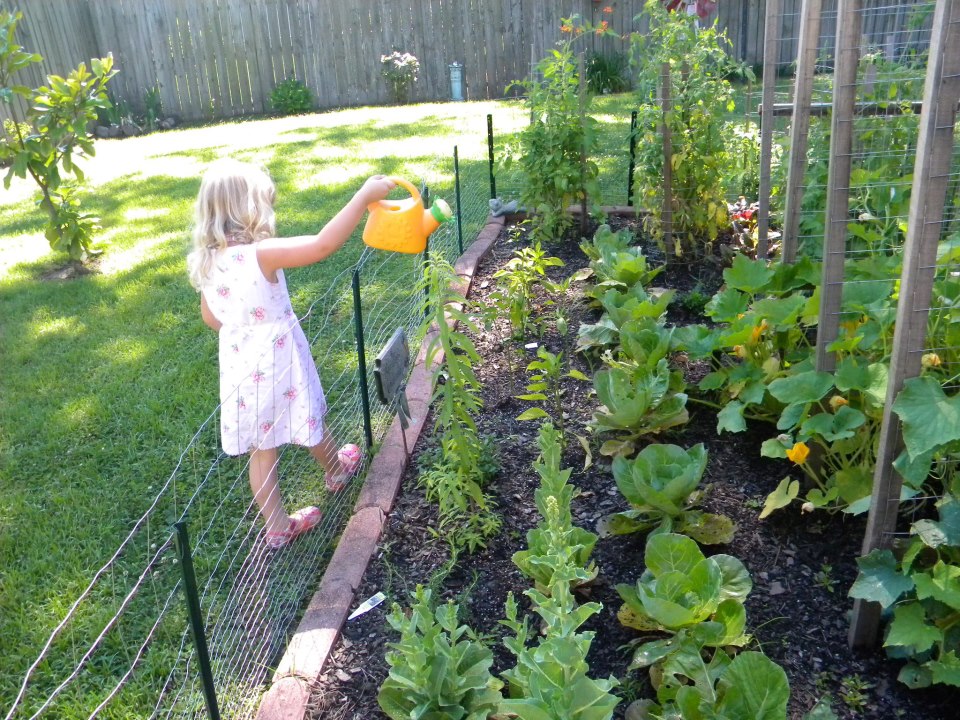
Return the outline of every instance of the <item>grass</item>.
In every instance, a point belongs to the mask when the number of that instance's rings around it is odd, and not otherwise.
[[[279,233],[310,234],[339,209],[368,174],[383,172],[429,182],[440,196],[453,197],[452,149],[459,145],[464,206],[473,210],[464,241],[471,242],[487,210],[486,113],[493,113],[498,137],[523,123],[523,110],[514,102],[417,105],[390,109],[364,108],[300,117],[224,124],[98,144],[98,157],[89,161],[85,208],[99,216],[107,246],[96,273],[65,281],[43,279],[64,260],[45,251],[41,215],[33,204],[29,185],[17,182],[0,199],[0,367],[0,569],[0,644],[5,648],[5,670],[0,676],[0,708],[7,709],[23,675],[66,610],[148,507],[179,461],[180,454],[218,405],[216,339],[200,322],[197,296],[186,281],[184,266],[193,203],[204,167],[225,154],[266,164],[278,187]],[[354,264],[364,247],[357,239],[327,262],[287,274],[296,310],[302,313]],[[339,344],[322,376],[351,374],[352,332],[341,333],[337,324],[351,312],[339,304],[328,322],[325,307],[316,308],[305,329],[323,346],[335,326]],[[602,98],[600,106],[614,142],[627,151],[623,120],[629,121],[628,98]],[[203,434],[195,457],[188,458],[200,477],[216,452],[215,421]],[[113,639],[115,659],[89,671],[109,675],[131,663],[131,648]],[[195,489],[183,482],[159,516],[171,521]],[[70,691],[59,708],[62,717],[84,716],[85,693]],[[78,645],[67,642],[49,666],[71,668],[78,660]],[[387,280],[410,267],[404,265],[363,289],[369,296],[396,285]],[[123,694],[128,710],[115,717],[138,717],[137,684]],[[141,675],[154,676],[164,661],[161,653],[144,664]],[[116,606],[106,602],[95,614],[102,624]]]

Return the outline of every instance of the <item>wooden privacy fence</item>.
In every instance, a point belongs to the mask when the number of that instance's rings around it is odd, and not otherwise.
[[[270,93],[281,80],[297,78],[311,88],[318,108],[389,102],[387,87],[380,75],[380,55],[395,49],[413,53],[421,62],[421,74],[412,99],[422,101],[450,99],[449,63],[463,64],[466,99],[503,98],[507,85],[528,75],[532,58],[541,59],[557,40],[562,17],[576,11],[592,23],[605,19],[617,32],[646,31],[642,0],[571,0],[561,3],[538,0],[356,0],[350,4],[325,0],[0,0],[0,9],[23,11],[19,41],[29,50],[40,52],[45,62],[22,75],[23,85],[40,86],[48,73],[64,74],[84,60],[112,52],[121,73],[112,81],[112,93],[135,113],[144,112],[146,91],[158,88],[164,111],[189,122],[271,112]],[[721,0],[715,17],[731,38],[733,55],[753,65],[762,61],[765,0]],[[625,51],[626,41],[585,37],[587,51]],[[796,57],[796,30],[787,26],[780,49],[781,61]],[[874,42],[883,42],[889,30],[869,27],[864,31]],[[828,37],[834,21],[828,0],[824,30]],[[789,9],[801,0],[784,0]]]

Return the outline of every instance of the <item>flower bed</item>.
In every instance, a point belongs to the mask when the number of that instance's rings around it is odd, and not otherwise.
[[[542,307],[543,297],[535,298],[533,311],[547,321],[545,335],[511,339],[506,317],[471,336],[483,360],[475,368],[482,385],[483,413],[477,420],[480,433],[494,440],[501,468],[487,487],[503,525],[484,550],[459,556],[451,567],[447,544],[436,541],[429,528],[437,526],[437,510],[417,487],[418,467],[435,447],[428,436],[420,443],[376,555],[357,594],[357,603],[381,590],[389,601],[345,625],[342,640],[313,696],[313,718],[382,718],[376,695],[389,670],[384,656],[397,635],[385,623],[391,601],[408,608],[416,585],[430,585],[435,599],[454,599],[462,609],[460,619],[490,641],[495,676],[516,662],[501,641],[513,634],[501,624],[508,592],[518,598],[522,612],[530,607],[522,593],[532,585],[513,562],[513,554],[528,547],[527,532],[541,522],[533,499],[540,480],[533,467],[538,455],[538,423],[515,418],[539,403],[516,399],[525,392],[531,375],[525,368],[540,347],[565,356],[570,368],[589,376],[602,366],[573,351],[580,323],[596,323],[598,314],[582,301],[583,283],[575,282],[557,304],[566,311],[567,334],[558,333],[552,307]],[[763,501],[796,466],[788,461],[761,457],[760,445],[770,432],[766,426],[733,435],[717,435],[714,409],[689,401],[690,422],[649,439],[690,448],[702,442],[708,457],[702,483],[709,488],[702,510],[730,517],[737,525],[732,542],[706,549],[740,558],[751,574],[754,588],[745,601],[750,650],[761,650],[785,670],[792,688],[787,717],[800,718],[827,694],[838,718],[949,718],[950,691],[942,689],[913,692],[896,681],[898,666],[877,653],[853,654],[846,645],[850,601],[845,594],[854,580],[865,520],[838,514],[802,514],[793,508],[759,521]],[[617,620],[622,603],[617,583],[635,584],[644,569],[645,533],[599,538],[591,558],[599,570],[597,579],[576,591],[579,602],[600,602],[603,608],[582,627],[595,633],[588,657],[591,678],[616,677],[621,683],[612,691],[623,698],[613,717],[622,717],[632,700],[655,697],[646,670],[628,671],[632,652],[627,646],[642,636]],[[608,458],[600,456],[592,442],[592,464],[585,468],[587,455],[575,436],[589,436],[587,424],[598,403],[591,383],[566,376],[563,381],[566,434],[569,440],[561,465],[572,470],[571,483],[580,489],[571,506],[574,525],[596,531],[599,520],[629,507],[614,481]],[[693,293],[711,295],[721,284],[719,263],[703,262],[698,270],[672,267],[654,281],[659,285],[684,291],[668,310],[668,323],[701,322]],[[500,283],[494,276],[525,242],[508,227],[475,278],[474,299],[489,305]],[[570,276],[588,265],[588,258],[573,244],[549,250],[566,264],[547,271],[554,280]],[[675,353],[670,361],[693,385],[708,369]]]

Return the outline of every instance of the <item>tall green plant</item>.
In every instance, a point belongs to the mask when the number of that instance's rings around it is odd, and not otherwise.
[[[573,223],[567,206],[586,198],[592,204],[599,199],[599,168],[592,159],[598,147],[596,121],[589,116],[590,96],[582,90],[573,46],[578,18],[564,20],[565,39],[537,65],[536,76],[514,83],[525,91],[531,122],[520,134],[516,146],[508,147],[503,166],[508,169],[515,163],[519,169],[522,181],[521,201],[533,214],[533,232],[536,239],[548,241],[559,239]]]
[[[85,178],[75,160],[94,154],[93,136],[88,129],[97,118],[97,111],[109,107],[106,86],[115,73],[112,56],[91,60],[90,71],[83,62],[65,78],[54,74],[47,77],[48,85],[33,90],[15,83],[14,75],[42,59],[38,54],[26,52],[16,41],[16,26],[23,15],[0,12],[0,103],[6,105],[16,121],[0,139],[0,164],[11,163],[4,180],[4,188],[9,188],[12,177],[31,178],[42,192],[39,205],[48,215],[45,235],[53,250],[67,252],[75,261],[95,252],[93,236],[98,227],[94,217],[81,211],[75,187],[64,180],[64,175],[73,175],[79,182]],[[23,118],[16,118],[12,99],[18,96],[24,100],[29,109]],[[23,132],[24,123],[30,131]]]
[[[741,69],[724,50],[730,41],[715,26],[698,29],[695,16],[667,11],[659,0],[648,0],[644,9],[650,20],[649,32],[632,36],[632,58],[637,69],[639,97],[636,179],[640,203],[653,209],[660,208],[663,200],[663,140],[661,126],[665,123],[671,131],[672,145],[674,251],[678,254],[697,249],[697,240],[713,241],[728,223],[724,181],[732,174],[725,130],[725,113],[734,110],[733,89],[727,77]],[[671,99],[665,115],[658,96],[664,63],[670,67]],[[657,214],[650,216],[651,229],[660,232]]]
[[[440,475],[426,474],[429,495],[437,497],[440,509],[440,528],[455,546],[474,549],[499,528],[499,522],[482,487],[482,452],[475,419],[481,410],[480,386],[473,367],[480,359],[471,338],[447,324],[448,317],[467,330],[476,330],[472,318],[460,308],[464,298],[450,288],[455,276],[452,266],[434,253],[426,269],[425,282],[432,304],[432,311],[425,322],[437,329],[428,347],[425,363],[430,367],[442,352],[444,361],[436,365],[434,372],[436,387],[433,399],[437,430],[442,439],[443,461]]]

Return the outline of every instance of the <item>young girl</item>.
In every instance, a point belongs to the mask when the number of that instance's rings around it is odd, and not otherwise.
[[[201,293],[200,309],[204,322],[219,334],[221,435],[224,452],[231,455],[249,454],[250,486],[265,522],[266,546],[279,549],[320,522],[321,514],[317,506],[304,507],[288,517],[283,508],[277,480],[278,446],[288,443],[306,446],[325,470],[327,488],[334,492],[342,489],[361,459],[359,447],[348,444],[339,450],[324,427],[325,399],[310,348],[292,308],[282,269],[309,265],[330,256],[343,245],[360,222],[369,203],[386,198],[395,183],[381,175],[369,178],[355,195],[316,236],[275,238],[274,185],[266,173],[255,166],[225,159],[212,165],[204,176],[197,201],[193,250],[188,259],[191,284]]]

